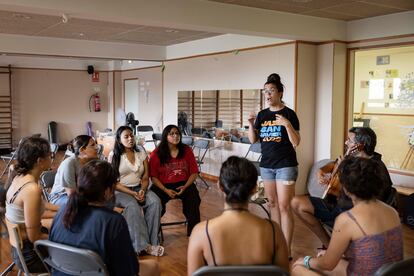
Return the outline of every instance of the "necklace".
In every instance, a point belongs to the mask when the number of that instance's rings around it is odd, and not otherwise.
[[[244,211],[248,211],[248,210],[247,208],[237,207],[233,207],[235,208],[229,207],[231,208],[227,208],[223,210],[223,212],[226,211],[241,211],[239,212]]]

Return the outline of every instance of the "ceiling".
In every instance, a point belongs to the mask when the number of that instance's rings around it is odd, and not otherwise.
[[[206,0],[204,1],[218,2],[227,4],[243,6],[298,14],[348,21],[395,13],[414,10],[414,0]]]
[[[0,10],[0,33],[34,36],[112,42],[165,46],[221,35],[220,33],[183,29],[129,24],[67,17],[65,21],[62,16],[38,13],[23,13],[10,10]],[[230,5],[237,5],[274,11],[278,11],[347,21],[400,12],[414,10],[414,0],[203,0]]]
[[[62,16],[56,16],[8,11],[0,10],[0,33],[35,36],[87,40],[126,43],[134,43],[138,44],[166,46],[219,35],[221,34],[215,33],[181,29],[127,24],[74,18],[66,17],[67,21],[65,24]]]

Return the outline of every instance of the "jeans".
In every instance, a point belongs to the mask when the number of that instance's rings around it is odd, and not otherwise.
[[[122,192],[115,192],[115,206],[118,207],[124,208],[122,215],[123,215],[127,222],[129,231],[133,245],[134,250],[138,253],[146,249],[148,245],[159,245],[158,234],[160,226],[161,210],[161,205],[160,200],[155,193],[149,190],[146,193],[144,205],[140,205],[134,197]],[[140,185],[139,185],[132,188],[131,189],[135,191],[140,191]]]

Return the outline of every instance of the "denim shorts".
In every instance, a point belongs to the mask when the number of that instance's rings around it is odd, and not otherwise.
[[[274,169],[260,167],[260,170],[261,176],[264,181],[268,180],[295,181],[296,181],[298,176],[298,167],[296,166],[294,167],[289,167]]]

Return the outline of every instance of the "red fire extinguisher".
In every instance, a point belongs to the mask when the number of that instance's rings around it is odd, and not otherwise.
[[[100,98],[97,92],[96,94],[94,94],[90,97],[89,102],[89,106],[90,112],[92,112],[91,107],[91,103],[93,100],[93,111],[96,112],[100,112],[101,110]]]

